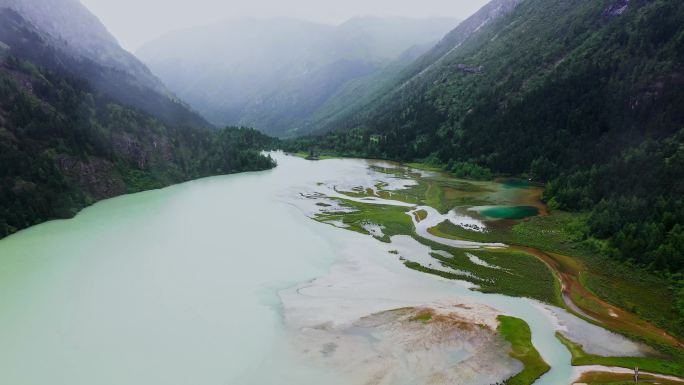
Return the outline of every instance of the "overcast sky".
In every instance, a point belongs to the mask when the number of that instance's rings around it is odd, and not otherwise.
[[[489,0],[339,0],[335,1],[323,0],[81,0],[106,26],[125,48],[134,51],[144,43],[171,31],[193,26],[203,25],[222,20],[249,17],[282,17],[295,18],[334,24],[340,23],[354,16],[363,15],[422,17],[439,16],[454,17],[464,19],[485,4]]]

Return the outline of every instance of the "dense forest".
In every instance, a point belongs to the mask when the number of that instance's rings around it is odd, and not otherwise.
[[[493,175],[519,175],[547,183],[545,199],[552,208],[590,212],[588,237],[600,240],[601,253],[658,271],[684,274],[684,2],[661,0],[601,0],[530,0],[519,3],[511,12],[491,22],[450,50],[438,46],[446,55],[425,54],[431,60],[422,71],[393,86],[393,91],[369,104],[363,112],[336,122],[329,132],[286,142],[286,150],[307,150],[312,148],[344,155],[427,162],[438,165],[462,177],[489,178]]]
[[[148,114],[116,103],[107,96],[96,92],[85,82],[62,76],[23,60],[8,56],[0,61],[0,189],[0,237],[48,219],[70,217],[83,207],[97,200],[121,194],[162,187],[174,183],[203,176],[271,168],[275,165],[271,157],[260,155],[260,149],[269,147],[272,139],[252,129],[238,128],[210,129],[167,126]]]

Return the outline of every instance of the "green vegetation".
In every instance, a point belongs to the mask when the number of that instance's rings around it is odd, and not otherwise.
[[[545,362],[533,345],[531,339],[531,332],[526,322],[520,319],[512,317],[500,315],[498,316],[499,324],[498,331],[511,345],[512,350],[510,355],[521,362],[524,366],[523,370],[519,373],[505,381],[505,384],[512,385],[531,385],[540,377],[550,369],[549,365]]]
[[[684,319],[684,193],[684,77],[684,3],[666,0],[630,1],[623,13],[610,12],[617,0],[532,0],[521,2],[515,10],[472,33],[468,26],[477,23],[478,14],[447,35],[446,39],[401,74],[387,92],[368,103],[366,109],[328,126],[337,129],[320,136],[296,139],[285,145],[295,148],[314,145],[339,154],[426,163],[471,178],[486,178],[491,173],[529,176],[548,185],[544,197],[552,209],[587,213],[586,233],[596,247],[593,253],[670,277],[663,286],[671,288],[679,321]],[[460,65],[483,66],[478,74],[458,70]]]
[[[414,169],[427,171],[438,172],[444,172],[443,168],[439,165],[433,165],[425,163],[417,162],[410,162],[405,164],[407,166]]]
[[[367,224],[377,224],[383,227],[383,236],[378,239],[384,242],[390,242],[390,237],[396,235],[409,235],[413,233],[413,224],[408,214],[407,216],[408,209],[405,207],[360,203],[342,199],[335,199],[342,205],[354,209],[354,212],[346,213],[320,214],[316,216],[316,220],[321,222],[340,221],[346,225],[348,230],[359,232],[365,234],[371,235],[363,226]]]
[[[471,251],[475,256],[501,269],[495,269],[472,263],[464,250],[453,248],[427,240],[417,236],[407,208],[403,207],[361,203],[342,199],[336,199],[340,204],[355,211],[350,213],[318,214],[315,219],[322,222],[340,221],[346,225],[349,230],[371,235],[363,226],[367,224],[382,225],[383,236],[377,239],[389,243],[391,235],[412,235],[417,241],[434,249],[448,252],[451,257],[438,254],[431,255],[443,266],[452,268],[454,273],[430,268],[407,260],[404,265],[412,269],[452,279],[464,280],[480,286],[479,290],[484,292],[499,293],[514,296],[534,298],[547,303],[562,306],[558,283],[552,272],[542,261],[528,253],[506,249],[496,249]]]
[[[504,294],[517,297],[525,297],[537,299],[543,302],[563,307],[562,301],[559,294],[560,290],[558,282],[553,273],[542,261],[530,254],[508,249],[497,249],[469,251],[454,248],[450,248],[423,240],[422,242],[430,244],[434,249],[448,251],[453,257],[448,257],[438,254],[431,254],[434,258],[440,261],[443,266],[472,273],[476,278],[468,276],[459,278],[480,285],[479,291]],[[471,262],[467,255],[469,253],[497,268],[483,266]]]
[[[533,247],[551,254],[565,271],[577,276],[581,284],[599,297],[619,307],[627,310],[678,336],[684,335],[683,320],[677,308],[677,289],[670,284],[667,279],[649,273],[636,267],[606,258],[599,252],[602,242],[589,237],[586,222],[587,214],[581,214],[555,211],[550,215],[529,218],[510,227],[490,227],[489,232],[473,232],[447,222],[442,223],[429,231],[439,237],[486,242],[502,242],[507,244]],[[597,307],[594,311],[605,312]]]
[[[411,321],[414,321],[427,322],[431,320],[432,320],[432,314],[429,312],[424,312],[410,318]]]
[[[639,367],[641,370],[684,377],[684,360],[667,360],[649,357],[604,357],[586,353],[582,348],[582,346],[568,339],[558,332],[556,336],[568,349],[571,353],[572,357],[572,365],[576,366],[587,365],[595,365],[614,366],[632,369]]]
[[[471,162],[464,162],[460,161],[454,162],[451,158],[445,167],[445,170],[449,171],[457,177],[461,178],[465,178],[479,180],[488,180],[492,179],[493,175],[492,171],[489,168],[481,166],[479,164]]]
[[[407,209],[399,207],[386,207],[340,200],[343,204],[354,208],[355,213],[324,216],[320,220],[339,220],[349,225],[351,230],[368,233],[362,225],[373,222],[389,229],[382,238],[385,242],[394,234],[412,235],[420,242],[444,253],[433,253],[432,257],[447,269],[439,269],[432,265],[426,266],[409,260],[404,262],[406,266],[415,270],[448,278],[472,282],[482,291],[536,299],[565,308],[561,293],[560,281],[562,281],[568,298],[592,319],[599,319],[601,326],[644,342],[673,357],[681,356],[681,349],[676,339],[664,333],[661,327],[676,336],[680,331],[681,319],[675,309],[673,291],[665,279],[605,257],[598,251],[602,242],[590,237],[587,222],[588,214],[555,211],[549,215],[534,216],[521,221],[489,221],[487,232],[472,231],[446,221],[428,230],[434,235],[446,238],[484,242],[501,242],[514,246],[506,249],[482,249],[469,251],[451,248],[416,236]],[[439,207],[443,213],[463,201],[484,205],[503,204],[507,207],[517,207],[522,204],[537,205],[541,190],[533,184],[522,180],[503,180],[499,183],[466,181],[440,175],[422,176],[398,167],[379,170],[400,177],[412,178],[419,183],[406,189],[389,193],[381,190],[376,193],[358,190],[347,194],[356,197],[378,196],[418,204],[427,204]],[[544,206],[530,206],[536,208],[546,212]],[[661,298],[655,306],[651,298]],[[420,212],[414,212],[414,216],[420,217]]]
[[[79,35],[88,35],[92,29],[98,30],[99,21],[77,2],[59,4],[61,17],[51,10],[41,10],[27,11],[5,2],[0,10],[0,40],[10,48],[5,54],[29,62],[37,68],[48,69],[58,76],[88,88],[87,92],[94,95],[104,94],[113,102],[127,109],[153,116],[157,120],[168,126],[192,128],[197,127],[209,127],[208,122],[169,92],[142,63],[119,46],[111,44],[113,37],[107,37],[97,32],[88,37]],[[69,25],[80,25],[79,34],[67,33],[62,37],[58,31],[70,31]],[[89,49],[84,49],[82,45],[84,39],[88,39]],[[44,13],[41,17],[36,18],[35,12]]]
[[[315,153],[317,154],[312,155],[311,152],[297,151],[299,152],[297,152],[290,154],[304,159],[311,160],[318,160],[335,159],[336,157],[337,156]]]
[[[576,382],[589,385],[634,385],[633,374],[621,374],[601,372],[591,372],[584,375]],[[681,381],[676,381],[660,378],[642,373],[640,376],[639,383],[642,384],[675,385],[681,384]]]

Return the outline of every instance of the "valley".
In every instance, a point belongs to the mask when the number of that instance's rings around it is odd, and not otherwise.
[[[80,324],[119,322],[112,312],[122,312],[136,321],[107,336],[121,342],[99,340],[110,354],[131,349],[159,356],[163,363],[181,359],[183,350],[209,360],[234,355],[233,344],[221,344],[211,350],[167,334],[204,327],[203,338],[231,338],[250,323],[252,332],[241,339],[245,350],[236,367],[250,366],[284,350],[291,360],[267,374],[313,384],[331,376],[343,378],[345,384],[364,383],[371,377],[378,383],[492,383],[508,379],[511,384],[567,384],[585,372],[586,379],[615,375],[613,367],[640,368],[645,375],[682,377],[681,342],[656,325],[593,294],[577,274],[579,258],[563,258],[547,245],[542,250],[524,246],[526,237],[511,234],[562,233],[554,214],[511,220],[484,217],[467,207],[485,204],[498,207],[533,204],[541,192],[537,186],[513,181],[473,182],[387,162],[346,159],[311,161],[272,152],[279,165],[275,170],[199,180],[165,189],[107,200],[83,211],[74,219],[37,226],[0,241],[0,252],[6,260],[1,275],[0,318],[7,327],[2,333],[9,343],[0,353],[6,360],[2,370],[18,382],[56,375],[71,378],[66,361],[51,368],[30,360],[26,354],[50,360],[85,360],[94,372],[85,377],[131,382],[125,371],[81,355],[103,350],[88,343],[60,359],[55,354]],[[167,306],[190,308],[203,305],[206,317],[165,320],[176,326],[141,339],[151,325],[169,315]],[[171,377],[161,377],[154,367],[142,371],[148,383],[177,383],[169,379],[196,368],[177,367]],[[162,353],[155,343],[143,348],[146,338],[177,339],[178,348]],[[21,297],[13,294],[29,272],[43,278]],[[25,329],[21,320],[36,313],[17,306],[27,301],[46,318]],[[247,383],[271,381],[260,372],[248,372],[238,378]],[[219,306],[226,285],[234,286],[230,307]],[[224,377],[224,370],[208,370],[203,377],[209,384]],[[67,299],[73,285],[92,294]],[[622,294],[641,289],[639,281],[629,281]],[[47,316],[51,307],[41,301],[59,302],[63,309]],[[135,283],[125,290],[112,290],[120,279]],[[41,261],[54,256],[59,249],[58,267]],[[249,288],[259,288],[263,299],[255,302]],[[81,263],[89,260],[88,277],[79,274]],[[158,294],[134,299],[138,289]],[[581,275],[594,274],[609,280],[601,272],[584,269]],[[135,361],[117,359],[118,364],[136,367]],[[483,364],[489,367],[490,377],[482,377]],[[104,244],[112,245],[107,252],[95,252]],[[93,240],[87,243],[70,241],[75,237]],[[82,335],[96,338],[99,328]],[[235,251],[245,258],[236,266]],[[29,376],[29,365],[42,368]],[[221,241],[229,230],[232,242]],[[383,359],[367,361],[369,354]],[[427,197],[439,208],[426,205]],[[252,279],[257,286],[243,286]],[[258,242],[265,235],[270,242]],[[230,202],[240,202],[240,210]]]
[[[0,0],[0,383],[15,385],[226,385],[567,385],[684,384],[684,2],[665,0],[503,0],[456,2],[349,1],[342,3],[260,0],[253,2],[123,0],[114,7],[106,0]]]
[[[289,359],[268,372],[256,371],[229,378],[226,370],[206,370],[202,378],[207,383],[230,378],[253,384],[280,375],[306,384],[336,377],[348,384],[365,383],[372,377],[376,383],[492,383],[509,379],[514,384],[568,384],[576,377],[570,364],[590,369],[593,376],[610,375],[609,367],[638,364],[644,372],[682,376],[676,349],[662,350],[651,335],[635,328],[631,340],[602,328],[616,330],[612,325],[577,314],[563,302],[556,273],[534,254],[498,243],[490,220],[466,215],[450,216],[449,224],[482,223],[480,234],[489,234],[488,242],[460,240],[456,243],[431,241],[413,232],[421,215],[410,215],[415,205],[405,203],[427,191],[426,184],[449,185],[454,200],[469,195],[472,202],[515,204],[518,198],[529,202],[528,188],[499,182],[473,183],[389,163],[360,160],[309,161],[276,153],[272,155],[279,165],[276,170],[204,179],[164,189],[107,200],[83,211],[74,219],[37,226],[0,241],[0,249],[5,261],[1,274],[0,319],[4,323],[3,372],[16,383],[56,376],[72,379],[67,362],[80,359],[91,369],[87,377],[105,383],[134,380],[129,373],[139,373],[149,383],[183,383],[183,373],[196,372],[199,363],[167,369],[164,376],[153,367],[139,368],[136,358],[99,361],[98,356],[133,350],[156,356],[166,363],[184,359],[185,352],[212,360],[235,356],[233,344],[195,346],[188,337],[232,339],[242,332],[242,358],[226,368],[248,367],[285,351]],[[118,332],[99,337],[99,328],[85,330],[78,349],[60,357],[57,353],[79,324],[119,325]],[[149,334],[148,328],[180,308],[193,309],[186,317],[164,320],[173,327]],[[150,339],[173,339],[178,347],[164,352]],[[44,316],[26,325],[22,320],[37,313],[19,305],[25,301]],[[440,213],[418,200],[415,206],[429,213],[421,222]],[[16,290],[30,283],[22,277],[32,271],[32,288],[19,297]],[[234,287],[229,307],[220,306],[227,286]],[[90,260],[87,277],[80,274],[82,262]],[[121,279],[129,282],[127,290],[114,289]],[[257,289],[262,300],[254,302],[250,287]],[[67,296],[75,288],[89,295]],[[180,330],[197,330],[189,335],[174,335]],[[223,241],[226,231],[234,235],[228,243]],[[265,283],[281,282],[263,292]],[[106,252],[96,252],[103,244],[111,245]],[[280,247],[295,238],[297,246]],[[228,258],[236,250],[245,258]],[[258,240],[266,234],[271,238],[267,244]],[[379,355],[380,360],[366,361],[367,356]],[[87,243],[71,241],[77,238],[92,239]],[[62,255],[49,265],[43,261]],[[59,302],[61,311],[47,304]],[[480,374],[485,365],[490,377]],[[256,286],[243,286],[252,279]],[[27,357],[42,357],[39,363]]]

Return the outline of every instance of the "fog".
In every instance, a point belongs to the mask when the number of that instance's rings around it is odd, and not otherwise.
[[[134,51],[146,42],[171,31],[194,26],[203,25],[226,19],[239,19],[251,17],[264,18],[280,17],[301,19],[329,24],[338,24],[352,17],[365,15],[414,17],[419,18],[440,16],[464,19],[485,4],[489,0],[424,0],[420,1],[398,0],[353,0],[337,1],[315,0],[195,0],[191,1],[169,0],[81,0],[106,26],[126,49]]]

